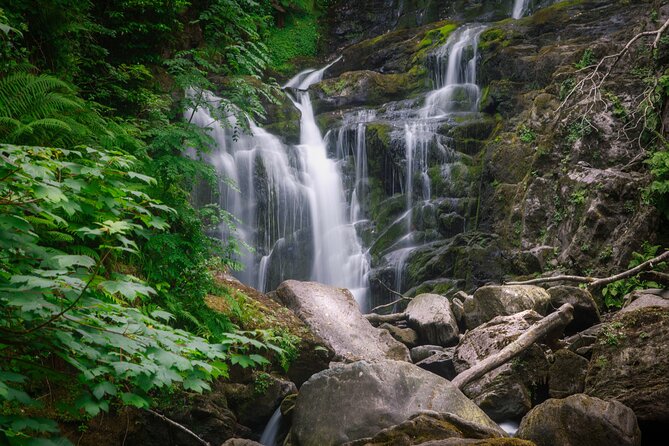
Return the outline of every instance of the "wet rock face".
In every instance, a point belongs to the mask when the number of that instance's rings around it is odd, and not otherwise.
[[[584,392],[586,374],[588,369],[588,360],[581,356],[566,349],[562,349],[555,353],[553,360],[549,368],[548,380],[549,386],[549,394],[551,398],[563,398],[575,394]]]
[[[402,423],[412,416],[427,410],[451,414],[480,429],[502,437],[503,432],[473,403],[448,381],[409,363],[397,361],[379,361],[375,362],[359,361],[318,373],[302,386],[295,406],[291,437],[296,444],[302,446],[339,444],[373,436],[383,429]]]
[[[451,309],[450,303],[448,299],[442,296],[435,294],[420,294],[412,299],[406,310],[408,324],[418,332],[421,343],[446,346],[457,344],[459,331],[455,317]]]
[[[637,446],[641,444],[641,434],[633,411],[618,401],[606,401],[582,394],[578,394],[562,399],[550,399],[536,407],[524,417],[517,433],[517,437],[533,441],[538,446]]]
[[[547,291],[550,296],[550,307],[556,309],[566,303],[570,303],[574,308],[574,319],[565,329],[565,334],[572,334],[580,332],[600,322],[600,315],[597,305],[590,292],[581,288],[569,286],[550,287]]]
[[[669,308],[648,307],[618,314],[609,324],[604,324],[594,348],[586,381],[585,393],[603,399],[615,399],[630,407],[640,421],[659,422],[669,422],[669,344]]]
[[[410,361],[409,352],[406,346],[392,338],[387,331],[374,328],[362,315],[357,304],[349,291],[313,282],[301,282],[290,280],[282,283],[276,291],[277,299],[296,314],[311,330],[315,334],[324,340],[325,344],[335,352],[335,361],[354,361],[362,359],[393,359]]]
[[[477,289],[472,298],[464,300],[464,308],[466,324],[470,330],[498,316],[505,316],[532,309],[541,315],[546,315],[549,309],[550,295],[542,288],[534,286],[519,285],[517,286],[487,286]]]
[[[504,364],[464,387],[463,392],[469,397],[492,418],[498,421],[518,418],[528,412],[533,404],[532,397],[546,380],[548,372],[548,363],[542,349],[538,345],[533,345],[517,359]],[[543,317],[530,309],[510,316],[500,316],[467,332],[463,337],[455,350],[454,361],[456,372],[461,373],[486,358],[500,351]]]

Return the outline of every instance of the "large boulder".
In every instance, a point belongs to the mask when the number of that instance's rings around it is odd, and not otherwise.
[[[414,415],[427,410],[454,415],[469,423],[503,436],[504,432],[458,389],[447,380],[406,362],[385,360],[375,362],[361,361],[339,366],[316,374],[303,385],[298,396],[293,416],[292,440],[299,446],[322,446],[338,444],[374,436],[383,429],[400,424]]]
[[[581,356],[567,349],[561,349],[555,353],[552,363],[549,368],[549,375],[548,379],[549,387],[549,394],[551,398],[563,398],[575,394],[584,392],[586,374],[588,369],[588,360]]]
[[[280,302],[290,309],[318,336],[335,352],[335,360],[344,362],[365,359],[390,359],[410,361],[409,352],[406,346],[392,338],[387,331],[374,328],[362,315],[350,291],[313,282],[302,282],[289,280],[282,283],[276,291],[276,295]]]
[[[451,439],[460,441],[453,444],[465,444],[466,439],[509,440],[508,438],[500,438],[498,432],[468,422],[454,415],[447,413],[442,414],[430,411],[426,411],[413,416],[408,420],[398,425],[382,430],[372,438],[366,438],[346,443],[342,446],[379,446],[402,445],[423,445],[428,441],[438,444],[445,440]],[[530,442],[519,443],[508,443],[509,446],[513,444],[524,445]],[[488,443],[473,443],[477,444],[490,444]]]
[[[408,305],[406,311],[408,325],[416,330],[422,343],[446,346],[457,344],[459,331],[456,319],[451,309],[450,303],[448,299],[440,295],[434,294],[420,294],[412,299]]]
[[[640,421],[669,423],[669,342],[669,308],[647,307],[619,314],[609,323],[604,325],[593,350],[586,382],[585,393],[604,399],[615,399],[632,408]]]
[[[569,302],[574,308],[572,322],[565,327],[565,334],[572,334],[580,332],[600,322],[600,314],[596,303],[593,297],[589,291],[577,287],[567,286],[556,286],[548,289],[547,291],[550,296],[551,307],[556,309]]]
[[[499,421],[518,418],[528,412],[532,406],[532,397],[538,385],[546,380],[548,369],[548,362],[542,349],[536,343],[513,361],[508,362],[466,385],[462,391],[492,418]],[[454,361],[456,372],[461,373],[486,358],[500,351],[543,317],[531,309],[511,316],[500,316],[466,333],[455,350]]]
[[[641,441],[641,434],[633,411],[618,401],[606,401],[582,394],[578,394],[562,399],[550,399],[534,408],[523,418],[516,436],[525,439],[533,441],[539,446],[639,446]]]
[[[542,315],[546,315],[549,309],[550,301],[550,296],[543,288],[527,285],[516,285],[514,286],[485,286],[477,289],[472,297],[464,301],[465,321],[468,329],[472,329],[498,316],[507,316],[527,310],[532,310]]]

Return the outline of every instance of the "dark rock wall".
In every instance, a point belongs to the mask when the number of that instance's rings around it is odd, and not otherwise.
[[[644,203],[642,190],[651,181],[643,160],[646,148],[639,144],[639,130],[630,124],[635,111],[637,97],[645,88],[644,70],[653,63],[645,41],[621,61],[603,86],[601,101],[577,101],[561,105],[578,75],[575,65],[589,52],[593,62],[620,49],[638,31],[657,29],[669,12],[669,7],[658,1],[578,0],[532,2],[530,15],[520,20],[509,19],[513,1],[454,1],[384,0],[357,2],[333,1],[329,17],[329,58],[344,56],[326,74],[326,80],[312,87],[314,107],[323,131],[337,128],[346,114],[361,109],[373,109],[377,117],[365,126],[369,172],[367,208],[371,221],[361,234],[373,257],[372,292],[375,304],[391,297],[375,279],[391,285],[397,282],[397,272],[383,257],[405,232],[393,223],[406,209],[401,189],[406,163],[401,113],[422,107],[426,93],[433,88],[429,75],[430,54],[443,43],[454,28],[465,22],[489,22],[488,28],[480,37],[478,81],[484,90],[479,113],[447,123],[439,131],[438,143],[448,147],[447,155],[430,146],[428,173],[432,186],[431,206],[414,213],[415,239],[425,245],[409,257],[401,291],[449,293],[458,289],[470,290],[485,283],[557,269],[569,273],[603,275],[625,268],[632,254],[645,241],[668,244],[669,234],[661,230],[663,223],[654,208]],[[285,112],[281,126],[293,129]]]

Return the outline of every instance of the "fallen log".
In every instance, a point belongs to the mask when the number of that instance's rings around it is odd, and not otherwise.
[[[406,319],[407,317],[406,313],[396,313],[385,315],[381,315],[374,313],[366,314],[364,316],[370,323],[374,324],[379,325],[383,323],[391,323],[400,321]]]
[[[456,376],[451,382],[457,387],[461,389],[467,384],[509,361],[524,351],[536,342],[560,327],[564,327],[573,320],[573,306],[567,302],[559,308],[556,312],[549,315],[540,320],[524,333],[497,353],[488,357],[472,367]]]

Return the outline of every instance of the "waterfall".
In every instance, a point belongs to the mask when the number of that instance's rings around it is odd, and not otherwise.
[[[434,62],[432,77],[436,89],[428,95],[422,113],[425,118],[442,116],[454,112],[472,112],[478,110],[480,99],[480,89],[477,82],[478,38],[485,28],[484,26],[465,26],[452,34],[446,43],[433,54]]]
[[[515,0],[513,9],[512,14],[512,18],[514,19],[518,19],[522,18],[527,11],[528,5],[529,7],[529,1],[531,0]]]
[[[275,446],[277,442],[277,439],[283,418],[280,408],[279,406],[273,414],[263,431],[260,440],[260,444],[264,446]]]
[[[348,288],[352,292],[361,308],[366,311],[367,304],[369,260],[361,245],[352,220],[346,216],[347,204],[341,174],[335,161],[327,156],[326,145],[316,122],[308,90],[309,86],[320,81],[324,72],[331,64],[319,70],[300,73],[285,86],[296,86],[297,99],[292,100],[301,113],[301,133],[298,147],[304,168],[303,175],[305,184],[308,188],[312,219],[311,226],[314,248],[314,258],[311,278],[322,283]],[[359,175],[363,175],[362,167]]]
[[[253,249],[242,253],[240,260],[245,270],[236,273],[237,278],[265,292],[286,279],[312,280],[350,289],[363,310],[367,309],[369,259],[359,241],[354,224],[360,217],[367,173],[364,139],[364,126],[358,129],[356,181],[357,189],[349,206],[336,160],[328,158],[325,142],[316,123],[308,89],[310,85],[320,81],[328,66],[318,70],[305,70],[294,77],[283,87],[295,94],[292,100],[301,113],[301,128],[300,143],[294,146],[284,144],[276,137],[249,120],[249,134],[237,131],[235,117],[229,117],[226,123],[217,120],[205,106],[188,113],[193,123],[209,130],[215,143],[208,160],[225,180],[219,184],[220,206],[235,216],[238,221],[234,235],[224,224],[220,230],[220,237],[225,240],[233,235]],[[219,99],[209,93],[205,93],[208,102],[215,105]]]
[[[426,95],[425,103],[416,115],[403,123],[403,141],[405,149],[403,192],[405,196],[405,212],[403,217],[405,233],[385,255],[385,261],[392,265],[394,270],[396,291],[402,291],[405,285],[405,269],[413,252],[425,243],[416,239],[416,221],[423,213],[432,211],[432,187],[429,171],[430,166],[436,158],[446,163],[457,161],[456,155],[443,136],[439,134],[439,127],[451,121],[458,115],[477,113],[479,107],[481,91],[477,83],[478,40],[485,27],[481,25],[466,25],[453,32],[446,43],[429,56],[429,63],[434,90]],[[442,165],[440,176],[447,175],[450,170]]]

